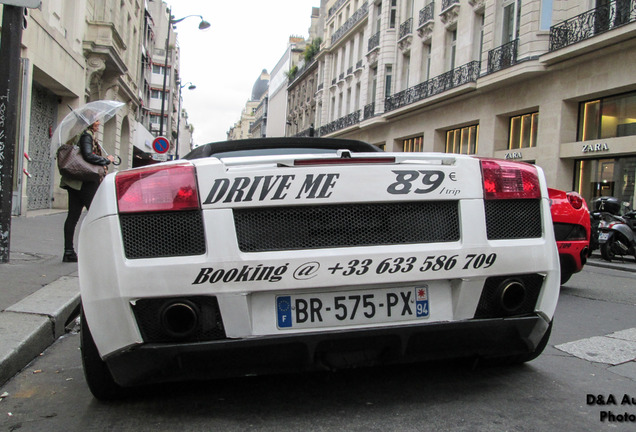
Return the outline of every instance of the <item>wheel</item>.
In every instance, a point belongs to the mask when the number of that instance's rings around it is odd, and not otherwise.
[[[80,322],[80,341],[81,355],[85,378],[89,388],[94,397],[100,400],[112,400],[122,398],[125,394],[124,389],[116,383],[105,362],[101,359],[89,328],[84,317],[84,313],[82,308]]]
[[[613,244],[615,239],[611,238],[608,241],[602,244],[600,249],[601,251],[601,255],[603,259],[609,262],[611,262],[615,255],[612,249]]]
[[[551,334],[552,326],[553,321],[551,321],[544,335],[534,351],[529,353],[506,356],[483,359],[483,363],[487,366],[505,366],[519,364],[531,361],[535,359],[543,352],[547,345]]]

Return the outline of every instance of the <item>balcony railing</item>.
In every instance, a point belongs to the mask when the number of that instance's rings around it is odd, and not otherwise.
[[[364,3],[331,37],[331,44],[333,45],[346,34],[359,22],[368,14],[368,3]]]
[[[320,137],[354,125],[360,123],[360,115],[362,111],[358,110],[348,115],[343,117],[342,117],[324,126],[320,127]]]
[[[492,50],[488,51],[488,56],[487,73],[490,74],[507,68],[515,64],[517,60],[518,43],[518,39],[516,39]]]
[[[399,35],[398,40],[400,40],[408,35],[412,33],[412,28],[413,20],[414,19],[410,18],[409,19],[400,25],[399,31]]]
[[[328,10],[328,18],[330,18],[344,3],[348,0],[339,0],[335,5]]]
[[[480,61],[473,61],[443,74],[430,79],[424,82],[388,97],[385,100],[385,113],[408,105],[462,85],[472,82],[476,82],[479,76],[480,66]]]
[[[375,116],[375,102],[373,102],[364,106],[363,117],[365,119],[371,118]]]
[[[442,0],[442,11],[444,11],[451,7],[454,4],[459,4],[459,0]]]
[[[634,21],[636,20],[636,2],[621,0],[615,0],[607,4],[588,11],[555,25],[550,28],[550,43],[549,50],[554,51],[590,38]]]
[[[419,26],[421,26],[430,21],[434,21],[434,2],[431,2],[431,3],[427,5],[422,9],[420,10],[419,15]]]
[[[381,32],[378,32],[370,38],[368,42],[368,49],[369,53],[371,51],[380,45],[380,38]]]

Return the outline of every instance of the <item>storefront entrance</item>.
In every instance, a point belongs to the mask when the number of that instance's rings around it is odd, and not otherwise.
[[[636,202],[635,188],[634,186],[636,178],[636,157],[618,157],[616,158],[593,159],[577,160],[575,170],[574,189],[584,197],[591,211],[593,199],[602,196],[613,196],[624,202],[628,203],[630,208],[634,209]]]

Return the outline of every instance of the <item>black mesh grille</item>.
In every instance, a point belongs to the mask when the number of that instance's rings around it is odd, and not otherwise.
[[[554,227],[555,237],[557,241],[563,241],[586,240],[587,238],[587,234],[585,228],[582,226],[577,224],[557,223],[553,223]]]
[[[360,204],[234,209],[234,218],[240,251],[247,252],[380,245],[443,242],[458,241],[460,236],[457,200],[456,201],[410,202],[371,204]]]
[[[136,214],[128,214],[120,215],[120,221],[125,253],[127,259],[195,255],[204,254],[206,250],[202,216],[200,210],[190,211]]]
[[[139,299],[132,307],[141,334],[145,342],[194,342],[224,339],[226,336],[218,304],[216,297],[198,296],[183,299],[179,298],[163,298]],[[162,323],[162,312],[166,307],[179,302],[186,302],[192,305],[199,316],[194,330],[186,335],[178,337],[166,330]]]
[[[504,239],[533,238],[538,238],[542,236],[541,205],[541,200],[519,199],[520,200],[484,200],[488,240]]]
[[[524,275],[491,277],[486,280],[474,318],[497,318],[516,315],[523,315],[533,313],[543,284],[544,277],[539,274],[528,274]],[[517,281],[522,283],[525,288],[525,296],[520,306],[513,310],[508,310],[504,308],[500,300],[503,286],[505,281]]]

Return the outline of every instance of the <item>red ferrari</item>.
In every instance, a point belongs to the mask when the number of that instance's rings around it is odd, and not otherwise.
[[[581,271],[587,259],[589,249],[590,233],[590,217],[588,208],[584,199],[577,192],[567,192],[550,188],[548,190],[551,201],[551,212],[560,260],[561,274],[561,284],[567,282],[574,273]]]

